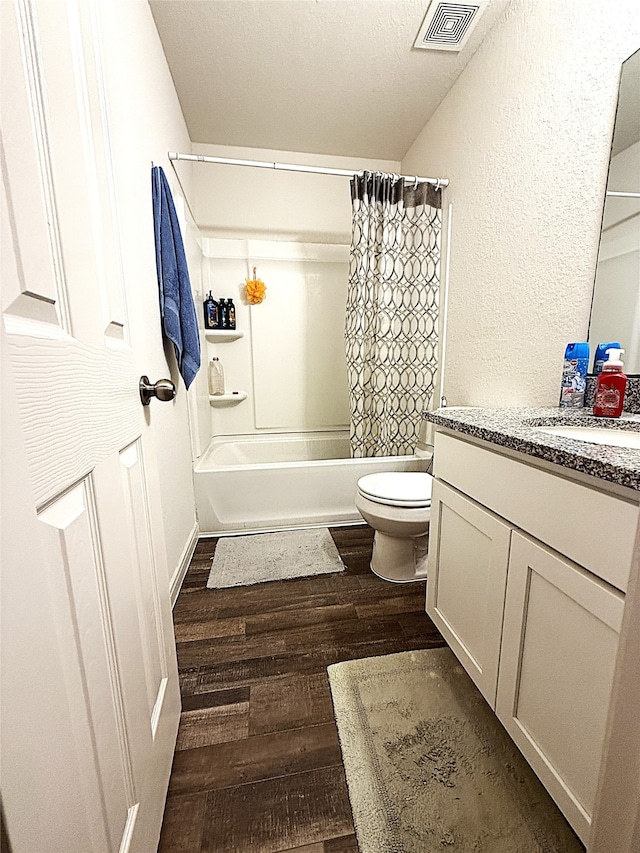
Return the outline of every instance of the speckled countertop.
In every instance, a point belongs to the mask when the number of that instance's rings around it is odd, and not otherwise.
[[[466,407],[447,407],[423,414],[425,418],[436,425],[569,468],[633,489],[640,490],[640,449],[634,449],[597,444],[540,432],[534,427],[560,425],[604,428],[611,427],[640,432],[640,414],[625,414],[619,419],[594,417],[590,409],[530,408],[509,408],[497,409]]]

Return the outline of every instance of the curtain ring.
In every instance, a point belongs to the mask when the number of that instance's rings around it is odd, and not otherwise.
[[[438,178],[435,183],[435,190],[437,191],[441,189],[441,180]]]
[[[418,175],[414,176],[414,180],[413,189],[416,190],[417,190],[418,186]]]

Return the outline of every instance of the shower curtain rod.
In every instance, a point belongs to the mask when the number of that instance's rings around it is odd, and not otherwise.
[[[363,171],[306,166],[295,164],[237,159],[199,155],[183,154],[176,152],[168,152],[168,160],[184,160],[227,165],[246,166],[278,170],[353,177]],[[449,180],[445,178],[433,178],[417,176],[406,176],[398,175],[408,181],[431,183],[443,188],[449,186]]]

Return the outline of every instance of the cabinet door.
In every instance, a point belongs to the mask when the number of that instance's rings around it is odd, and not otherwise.
[[[580,567],[524,535],[514,532],[512,536],[496,711],[501,721],[582,840],[586,842],[595,796],[624,601],[623,595]]]
[[[427,612],[491,707],[495,707],[504,600],[511,528],[504,521],[436,479],[433,484],[427,592]]]

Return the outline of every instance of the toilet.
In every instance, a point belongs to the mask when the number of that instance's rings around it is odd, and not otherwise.
[[[375,531],[371,569],[377,576],[389,581],[399,583],[425,580],[433,477],[426,472],[388,472],[366,475],[358,480],[355,504],[362,517]]]

